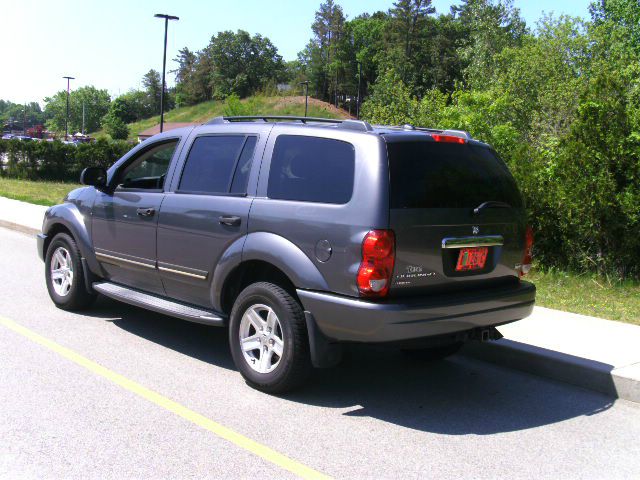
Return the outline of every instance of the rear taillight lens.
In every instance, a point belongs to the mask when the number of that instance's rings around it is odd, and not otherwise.
[[[367,233],[362,244],[362,259],[357,276],[357,283],[360,295],[364,297],[373,297],[380,298],[386,296],[389,290],[395,259],[395,237],[393,231],[389,230],[372,230]]]
[[[527,226],[525,234],[525,247],[520,269],[520,277],[524,276],[530,271],[531,267],[533,251],[534,241],[534,236],[532,228],[529,226]]]

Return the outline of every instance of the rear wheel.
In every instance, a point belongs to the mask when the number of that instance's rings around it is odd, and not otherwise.
[[[269,393],[281,393],[292,390],[304,383],[311,370],[308,338],[303,310],[298,302],[287,292],[279,286],[264,281],[249,286],[241,292],[235,302],[231,313],[229,333],[229,341],[234,363],[249,385],[259,390]]]
[[[433,361],[441,360],[458,352],[464,344],[462,341],[435,347],[416,349],[402,349],[403,353],[408,357],[415,360],[426,361],[428,362]]]
[[[45,276],[47,288],[51,299],[57,307],[66,310],[80,310],[89,306],[95,300],[95,295],[87,291],[84,281],[84,275],[80,252],[72,237],[61,232],[53,238],[47,249],[45,260]]]

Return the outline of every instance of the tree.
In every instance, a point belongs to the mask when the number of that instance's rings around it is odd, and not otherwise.
[[[68,130],[70,134],[82,130],[82,117],[83,103],[85,110],[85,132],[97,131],[100,127],[102,117],[108,112],[110,105],[110,96],[106,90],[99,90],[92,86],[85,86],[72,91],[69,98],[69,125]],[[45,98],[45,114],[49,118],[47,121],[47,127],[51,130],[58,132],[64,132],[65,128],[67,91],[60,91],[53,96]]]
[[[110,135],[112,139],[117,140],[127,140],[129,133],[129,129],[127,125],[117,116],[110,112],[109,114],[105,115],[102,121],[102,125],[106,132],[106,133]]]
[[[162,82],[160,74],[155,70],[151,68],[143,77],[142,84],[150,100],[153,111],[159,114],[160,112],[160,97],[162,89]]]
[[[420,30],[424,28],[424,23],[428,15],[433,14],[436,10],[431,4],[431,0],[399,0],[393,3],[394,7],[390,11],[391,20],[390,27],[392,32],[398,37],[403,48],[404,55],[406,59],[411,58],[417,37],[418,37]]]
[[[355,55],[355,63],[352,67],[355,76],[354,81],[357,87],[357,81],[358,69],[357,64],[360,63],[362,76],[361,82],[362,94],[364,96],[368,95],[370,85],[376,80],[380,71],[380,66],[383,62],[385,54],[384,32],[388,25],[389,18],[387,14],[382,12],[377,12],[372,15],[364,14],[356,17],[352,20],[348,21],[345,26],[346,36],[352,42]]]
[[[329,99],[335,96],[338,82],[339,68],[339,62],[336,58],[338,46],[343,35],[345,18],[342,8],[331,0],[327,0],[320,5],[315,15],[315,20],[312,26],[314,36],[307,48],[307,56],[310,60],[312,74],[311,79],[314,83],[313,87],[320,98]]]
[[[519,9],[513,7],[513,0],[463,0],[460,6],[452,7],[452,11],[456,14],[464,29],[464,34],[467,39],[466,44],[460,48],[459,55],[466,66],[464,73],[465,80],[469,86],[479,86],[488,82],[495,71],[494,56],[507,47],[514,46],[519,46],[527,31],[526,24],[520,16]]]
[[[146,92],[138,90],[130,90],[130,91],[116,98],[110,105],[109,113],[126,123],[134,122],[158,114],[154,110],[155,104],[149,98]]]
[[[195,77],[196,66],[198,57],[195,53],[185,47],[179,51],[178,56],[173,60],[178,63],[178,68],[171,72],[176,74],[176,103],[179,105],[192,105],[197,103],[202,96],[198,90],[198,86]]]
[[[258,34],[253,36],[241,29],[236,32],[226,31],[213,36],[210,43],[202,54],[208,58],[208,64],[213,66],[209,79],[214,98],[224,98],[232,94],[245,97],[266,86],[269,81],[283,78],[285,70],[283,61],[276,48],[269,39]]]
[[[599,0],[592,3],[590,7],[591,14],[595,24],[599,25],[607,21],[621,27],[627,31],[628,38],[636,52],[640,52],[640,3],[636,0]]]

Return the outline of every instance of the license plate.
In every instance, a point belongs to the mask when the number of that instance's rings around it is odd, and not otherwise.
[[[479,270],[484,268],[488,254],[488,247],[473,247],[469,248],[464,248],[460,249],[455,271],[464,271]]]

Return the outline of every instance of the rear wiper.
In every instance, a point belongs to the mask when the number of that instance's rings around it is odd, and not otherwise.
[[[512,208],[511,205],[505,202],[499,201],[486,201],[481,204],[477,207],[473,209],[473,214],[478,214],[483,210],[487,208]]]

